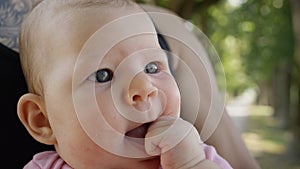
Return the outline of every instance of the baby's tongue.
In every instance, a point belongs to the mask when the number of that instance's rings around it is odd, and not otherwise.
[[[149,125],[150,124],[146,123],[142,125],[127,132],[125,135],[129,137],[138,138],[144,138],[147,132]]]

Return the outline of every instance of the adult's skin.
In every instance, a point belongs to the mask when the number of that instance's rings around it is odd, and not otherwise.
[[[202,45],[197,40],[194,34],[188,31],[187,30],[183,22],[180,18],[176,19],[176,17],[170,17],[175,19],[169,19],[167,23],[163,16],[151,12],[156,12],[174,15],[177,15],[166,9],[149,5],[143,4],[141,6],[147,11],[152,18],[157,28],[161,34],[166,35],[165,38],[172,54],[179,56],[185,56],[180,58],[182,61],[174,61],[174,75],[178,84],[183,92],[181,93],[183,99],[181,116],[194,124],[200,133],[202,139],[207,143],[215,146],[220,155],[227,159],[235,169],[259,169],[259,166],[247,148],[238,130],[224,107],[224,102],[220,98],[222,97],[218,89],[212,67],[208,57],[202,57],[201,56],[202,65],[197,64],[192,58],[197,56],[197,54],[204,56]],[[197,99],[194,93],[199,89],[200,103],[199,110],[197,118],[194,116],[191,117],[189,113],[194,111],[195,105],[193,101]],[[186,76],[186,67],[181,63],[186,63],[193,73],[201,87],[195,87],[189,83],[194,81],[190,76]],[[208,128],[212,127],[214,131],[208,131],[207,128],[204,129],[203,125],[209,113],[219,117],[211,117],[212,123],[207,123]],[[213,114],[213,111],[218,111],[222,113]],[[177,29],[181,33],[177,34]],[[194,49],[193,53],[190,49]],[[175,31],[175,34],[170,33]],[[209,76],[207,72],[210,72]],[[205,130],[203,133],[202,129]]]

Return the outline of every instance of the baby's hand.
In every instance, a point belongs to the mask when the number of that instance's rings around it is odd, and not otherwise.
[[[203,166],[210,168],[212,167],[211,164],[207,164],[207,160],[205,160],[205,155],[202,144],[203,144],[197,131],[192,124],[182,119],[171,116],[162,116],[154,122],[150,126],[146,135],[145,144],[145,149],[149,155],[161,155],[161,164],[163,169],[187,169],[196,168],[198,169]]]

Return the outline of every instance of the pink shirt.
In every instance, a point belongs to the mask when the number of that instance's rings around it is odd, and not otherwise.
[[[64,162],[55,151],[44,151],[34,155],[33,159],[26,165],[25,165],[23,169],[72,169],[69,165]],[[223,169],[232,169],[232,168],[228,162],[223,158],[219,155],[217,153],[214,147],[209,145],[204,144],[203,146],[206,157],[206,159],[210,160],[214,162]],[[160,166],[159,169],[163,169]]]

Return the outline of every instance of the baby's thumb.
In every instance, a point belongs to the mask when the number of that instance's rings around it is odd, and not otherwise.
[[[194,128],[190,123],[180,118],[175,117],[171,116],[163,116],[158,119],[149,127],[148,132],[146,135],[145,142],[145,149],[148,154],[152,156],[153,156],[159,155],[173,148],[183,140]]]

